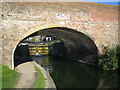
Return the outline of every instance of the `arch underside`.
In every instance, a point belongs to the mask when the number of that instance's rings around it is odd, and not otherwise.
[[[57,27],[53,28],[50,28],[41,30],[36,32],[32,34],[27,37],[26,38],[37,35],[41,35],[50,36],[54,38],[62,41],[63,45],[64,48],[62,48],[64,52],[63,54],[64,58],[68,59],[69,60],[74,60],[79,61],[85,63],[92,64],[96,64],[94,65],[98,64],[97,60],[98,50],[94,42],[91,38],[84,34],[80,32],[76,31],[72,29]],[[57,49],[60,50],[62,49]]]

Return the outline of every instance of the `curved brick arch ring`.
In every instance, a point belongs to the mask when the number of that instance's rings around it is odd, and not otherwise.
[[[29,35],[24,38],[27,38],[31,36],[41,35],[50,36],[62,41],[62,44],[63,42],[65,48],[64,48],[63,52],[66,52],[61,56],[65,56],[63,57],[69,60],[74,60],[85,63],[90,64],[96,64],[98,63],[96,59],[98,55],[98,50],[93,40],[88,36],[83,33],[77,31],[73,29],[62,27],[51,27],[53,28],[48,28],[40,30],[35,31],[35,32],[30,35]],[[58,53],[60,50],[62,49],[58,49]],[[14,61],[14,57],[13,55],[13,59]],[[19,43],[21,43],[20,41]],[[54,54],[54,51],[53,52]]]

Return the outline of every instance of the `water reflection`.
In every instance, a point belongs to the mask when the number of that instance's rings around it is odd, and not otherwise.
[[[49,57],[47,56],[32,56],[31,58],[41,65],[47,72],[52,73],[52,65],[50,63]]]
[[[51,75],[58,89],[59,88],[96,88],[94,89],[99,88],[118,88],[118,75],[114,73],[112,74],[108,72],[102,72],[97,69],[96,69],[93,67],[91,67],[87,65],[76,62],[64,60],[63,58],[58,58],[46,56],[42,56],[44,57],[32,57],[33,59],[34,60],[39,64],[44,67],[46,71],[48,71]]]

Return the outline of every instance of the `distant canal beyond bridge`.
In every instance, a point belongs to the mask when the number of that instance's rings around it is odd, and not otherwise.
[[[101,71],[93,67],[83,64],[73,61],[64,60],[64,58],[53,57],[49,56],[33,56],[32,59],[34,60],[43,67],[44,67],[44,69],[50,73],[58,89],[59,88],[95,88],[97,90],[96,88],[118,88],[118,75],[116,73],[112,73]]]

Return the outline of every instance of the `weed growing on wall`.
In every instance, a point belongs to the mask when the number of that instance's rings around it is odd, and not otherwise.
[[[120,46],[117,46],[117,47],[110,49],[112,48],[106,47],[105,48],[105,54],[100,56],[99,59],[99,64],[100,68],[104,69],[102,70],[108,70],[106,71],[110,70],[114,70],[118,69],[118,63],[120,51]]]

